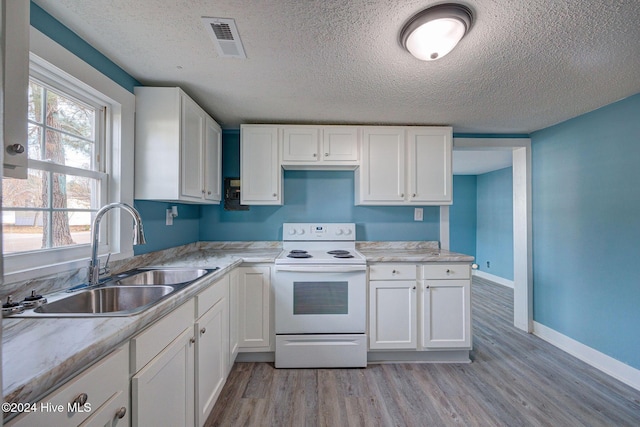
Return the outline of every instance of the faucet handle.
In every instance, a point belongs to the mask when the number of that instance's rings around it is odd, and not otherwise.
[[[110,274],[109,263],[111,252],[109,252],[107,256],[107,258],[103,267],[99,269],[99,275],[106,275]]]

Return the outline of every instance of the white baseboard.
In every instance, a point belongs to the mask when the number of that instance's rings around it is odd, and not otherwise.
[[[508,287],[514,289],[514,281],[510,280],[497,276],[491,274],[480,270],[472,270],[472,274],[484,279],[489,280],[503,286]]]
[[[577,358],[611,376],[635,389],[640,391],[640,370],[634,368],[560,333],[546,326],[533,321],[533,334]]]

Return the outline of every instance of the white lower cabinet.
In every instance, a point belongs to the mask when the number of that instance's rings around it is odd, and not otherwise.
[[[371,280],[369,288],[369,349],[415,349],[417,345],[417,338],[416,281],[375,281]]]
[[[148,328],[132,340],[132,369],[135,373],[131,383],[134,426],[178,425],[183,426],[202,426],[213,408],[226,380],[230,366],[230,344],[229,291],[230,275],[225,275],[192,299]]]
[[[196,426],[203,426],[217,399],[223,387],[227,377],[229,362],[229,275],[198,295],[198,315],[200,315],[195,324],[196,345],[195,360],[196,416]]]
[[[239,296],[239,346],[242,351],[269,351],[271,344],[271,334],[272,334],[270,309],[271,305],[271,291],[270,268],[259,266],[238,267],[239,276],[238,280]]]
[[[229,275],[229,362],[227,370],[230,371],[239,351],[239,318],[240,320],[239,311],[239,287],[240,289],[239,280],[240,274],[238,269],[234,269]]]
[[[470,266],[466,263],[446,263],[437,262],[419,266],[407,264],[380,263],[371,265],[369,269],[369,349],[374,350],[416,350],[471,349],[472,338],[471,327]],[[420,277],[416,277],[416,271],[420,271]]]
[[[37,402],[33,404],[36,411],[22,414],[5,425],[13,427],[66,426],[100,426],[125,427],[130,425],[129,386],[129,345],[125,344],[66,384]]]
[[[187,328],[166,348],[160,353],[140,371],[133,376],[131,385],[132,395],[132,426],[194,426],[194,348],[195,340],[192,328]]]

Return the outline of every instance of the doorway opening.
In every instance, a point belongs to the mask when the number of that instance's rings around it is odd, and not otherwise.
[[[477,171],[499,170],[511,166],[512,170],[513,232],[513,277],[514,299],[514,325],[524,331],[531,332],[533,311],[531,261],[531,144],[529,138],[454,138],[454,171],[468,170],[466,174],[473,173],[472,168]],[[441,207],[441,243],[446,250],[450,244],[450,234],[449,207]]]

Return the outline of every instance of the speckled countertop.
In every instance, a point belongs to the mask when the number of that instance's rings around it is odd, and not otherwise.
[[[3,390],[5,402],[26,403],[41,398],[45,393],[74,376],[88,366],[107,354],[150,324],[191,298],[233,269],[243,263],[273,263],[281,250],[280,242],[254,242],[206,243],[202,242],[173,249],[135,257],[126,262],[115,263],[114,273],[143,266],[185,266],[205,268],[219,267],[218,271],[207,277],[203,278],[141,314],[127,317],[71,318],[5,318],[2,325]],[[472,262],[473,257],[438,249],[437,242],[358,242],[358,250],[366,257],[368,262],[416,262],[447,261]]]

